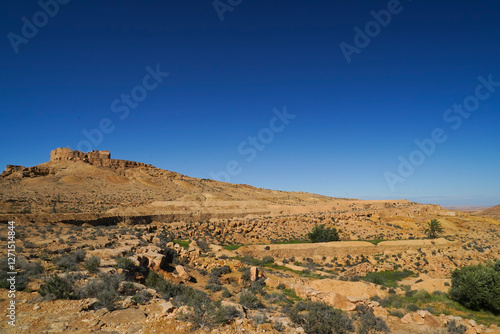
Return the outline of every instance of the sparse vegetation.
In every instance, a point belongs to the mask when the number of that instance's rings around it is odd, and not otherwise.
[[[224,249],[232,251],[236,250],[243,246],[244,245],[226,245],[225,247],[224,245]]]
[[[123,269],[128,269],[134,266],[133,262],[129,258],[123,257],[121,257],[116,260],[116,268]]]
[[[98,271],[100,264],[100,258],[95,256],[93,256],[85,260],[83,265],[85,269],[91,273],[95,273]]]
[[[44,268],[40,262],[28,262],[25,258],[21,257],[17,259],[16,265],[19,269],[18,273],[15,279],[15,287],[17,291],[21,291],[25,289],[29,279],[37,278],[44,272]],[[0,288],[9,289],[11,282],[6,280],[11,276],[7,273],[10,272],[8,257],[0,258]]]
[[[463,324],[457,325],[456,320],[454,319],[450,321],[449,321],[446,327],[449,334],[464,334],[467,330],[467,329]]]
[[[250,291],[246,291],[242,292],[239,298],[239,303],[244,306],[250,309],[257,309],[263,307],[263,305],[259,299],[256,294]]]
[[[47,299],[69,299],[74,297],[74,284],[70,278],[66,277],[62,277],[58,275],[52,275],[44,280],[44,283],[39,290],[39,294]]]
[[[372,272],[361,278],[363,280],[387,287],[398,287],[396,282],[403,279],[413,275],[414,273],[408,270],[402,271],[390,271]]]
[[[296,324],[303,327],[306,333],[331,334],[342,334],[354,331],[355,328],[351,319],[341,311],[323,303],[317,302],[308,302],[300,301],[290,310],[290,319]]]
[[[80,289],[78,293],[81,298],[97,298],[100,306],[105,308],[111,311],[115,309],[116,307],[115,303],[118,299],[118,295],[117,291],[120,284],[123,280],[123,276],[119,275],[102,274],[98,279],[94,279],[90,280],[87,284]]]
[[[381,332],[387,333],[390,331],[385,321],[381,318],[374,315],[373,309],[365,305],[356,305],[356,311],[355,318],[360,321],[360,325],[356,332],[359,334],[367,334]]]
[[[69,254],[63,255],[53,260],[53,263],[60,268],[70,271],[77,269],[78,263],[84,260],[86,254],[84,250],[78,250],[74,252]]]

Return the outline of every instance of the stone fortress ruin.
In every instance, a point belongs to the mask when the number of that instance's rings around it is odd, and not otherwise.
[[[109,150],[101,151],[97,150],[93,150],[89,152],[85,153],[77,150],[72,150],[69,148],[57,148],[51,152],[50,162],[57,162],[70,160],[71,161],[82,161],[82,162],[97,166],[114,167],[121,167],[125,168],[145,166],[145,167],[149,167],[152,165],[132,161],[116,159],[111,159],[111,155]]]
[[[94,150],[86,153],[68,148],[58,148],[50,152],[50,163],[56,164],[70,161],[87,163],[91,165],[108,167],[121,168],[151,167],[153,165],[132,161],[116,159],[112,159],[109,150],[102,151]],[[27,167],[15,165],[7,165],[5,171],[0,176],[3,177],[11,176],[26,177],[34,177],[47,175],[56,173],[53,169],[48,166],[41,166]]]

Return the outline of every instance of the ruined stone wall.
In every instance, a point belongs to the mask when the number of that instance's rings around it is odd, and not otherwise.
[[[69,148],[57,148],[51,152],[51,157],[50,161],[74,160],[78,160],[86,162],[92,163],[105,160],[110,160],[111,156],[109,151],[98,151],[94,150],[90,152],[86,153],[81,152],[77,150],[74,151]]]
[[[52,162],[69,160],[74,161],[80,161],[88,163],[95,166],[116,167],[129,168],[133,167],[146,166],[151,166],[147,164],[132,161],[115,159],[111,159],[111,155],[109,151],[101,151],[95,150],[85,153],[81,152],[77,150],[74,151],[69,148],[58,148],[51,152],[51,157],[50,161]]]

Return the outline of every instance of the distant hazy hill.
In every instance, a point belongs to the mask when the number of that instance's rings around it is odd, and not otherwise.
[[[484,210],[480,213],[484,215],[490,216],[496,219],[500,219],[500,205],[498,205]]]

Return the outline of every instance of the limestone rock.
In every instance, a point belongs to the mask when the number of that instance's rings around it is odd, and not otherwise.
[[[356,305],[348,301],[346,297],[337,293],[330,293],[325,297],[323,298],[323,302],[341,310],[346,311],[351,311],[355,310],[356,306]]]
[[[96,309],[99,302],[97,298],[90,298],[83,300],[82,307],[81,305],[80,311],[85,311],[94,310]]]
[[[186,282],[191,280],[191,276],[187,273],[184,267],[180,265],[177,265],[175,268],[178,274],[179,278]]]
[[[260,271],[258,267],[251,267],[250,270],[250,281],[253,282],[257,281],[259,278],[263,278],[264,276],[262,272]]]
[[[166,256],[162,254],[150,252],[151,253],[144,253],[138,256],[138,260],[141,266],[145,268],[149,268],[154,270],[157,271],[161,269],[164,269],[167,263],[166,258]]]
[[[176,307],[170,301],[166,301],[159,304],[159,305],[161,308],[161,312],[164,314],[168,314],[173,313],[176,309]]]

